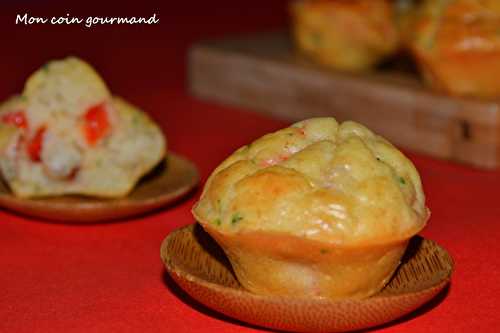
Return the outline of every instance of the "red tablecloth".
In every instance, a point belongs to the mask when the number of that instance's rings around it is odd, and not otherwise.
[[[224,157],[236,148],[265,133],[282,127],[286,123],[240,109],[220,106],[191,98],[185,88],[187,46],[197,39],[233,33],[272,29],[286,25],[285,1],[186,1],[154,3],[139,1],[117,5],[106,3],[73,7],[66,1],[8,1],[0,5],[0,99],[21,90],[23,81],[30,72],[47,60],[73,54],[87,59],[102,73],[115,93],[126,97],[152,114],[167,133],[171,149],[193,160],[199,167],[203,180]],[[251,332],[259,330],[234,322],[188,300],[166,276],[159,254],[160,241],[173,229],[194,222],[189,211],[200,191],[179,203],[148,215],[116,223],[89,225],[51,224],[0,210],[0,332],[215,332]],[[388,332],[496,332],[500,317],[497,310],[500,306],[499,219],[500,172],[480,171],[408,153],[421,173],[432,217],[423,235],[436,241],[450,251],[456,262],[456,268],[448,293],[418,313],[381,329]],[[157,13],[161,24],[148,26],[101,26],[88,29],[80,26],[15,25],[15,15],[26,12],[33,16],[70,15],[148,16]]]

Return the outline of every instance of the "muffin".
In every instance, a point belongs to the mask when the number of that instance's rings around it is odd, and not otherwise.
[[[297,47],[302,53],[316,61],[332,68],[350,71],[364,71],[379,63],[383,58],[395,52],[398,47],[398,33],[396,24],[393,4],[388,0],[296,0],[291,6],[294,39]]]
[[[143,112],[119,97],[113,97],[103,81],[91,66],[79,59],[71,57],[66,59],[50,62],[34,73],[27,81],[21,95],[12,97],[0,106],[0,168],[3,178],[8,184],[14,195],[27,198],[73,194],[109,198],[126,196],[142,176],[148,172],[164,158],[166,150],[166,141],[159,127]]]
[[[425,80],[434,89],[453,95],[480,97],[495,97],[500,95],[500,33],[500,2],[496,0],[457,0],[453,1],[441,0],[425,0],[417,10],[412,27],[412,36],[409,47],[420,67]]]
[[[245,288],[257,294],[307,296],[334,298],[363,298],[374,294],[384,287],[398,266],[410,238],[423,228],[429,216],[419,175],[412,163],[388,142],[361,125],[350,121],[340,124],[333,118],[312,118],[265,136],[237,150],[216,168],[207,181],[200,199],[193,208],[193,214],[202,226],[221,246],[227,255],[238,279]]]

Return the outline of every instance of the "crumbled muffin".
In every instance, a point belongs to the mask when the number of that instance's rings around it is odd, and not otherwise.
[[[27,81],[22,95],[12,97],[0,106],[0,168],[3,177],[15,195],[22,197],[37,197],[73,194],[101,197],[119,197],[127,195],[142,176],[148,172],[165,157],[166,149],[166,141],[160,129],[146,114],[118,97],[113,97],[103,81],[91,66],[79,59],[71,57],[66,59],[50,62],[33,74]]]

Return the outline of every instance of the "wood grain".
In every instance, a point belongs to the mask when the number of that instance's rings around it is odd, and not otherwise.
[[[166,237],[161,248],[161,256],[170,275],[188,294],[206,306],[226,315],[251,324],[282,330],[312,332],[334,332],[367,328],[386,323],[409,313],[431,299],[446,286],[450,279],[453,268],[453,261],[447,252],[435,243],[417,236],[412,239],[401,265],[389,283],[379,294],[363,300],[330,300],[322,298],[276,297],[256,295],[245,291],[238,282],[222,250],[199,225],[191,225],[174,231]]]
[[[365,74],[352,74],[332,71],[309,62],[295,53],[286,33],[275,33],[244,38],[205,42],[194,45],[190,51],[189,72],[191,93],[201,98],[249,108],[293,121],[320,116],[333,116],[341,120],[354,120],[362,123],[397,145],[444,159],[448,159],[484,168],[498,168],[500,164],[500,113],[498,101],[456,98],[438,94],[425,87],[419,80],[417,75],[396,66],[384,68]]]
[[[53,221],[72,223],[92,223],[118,219],[132,216],[150,211],[163,206],[178,199],[190,191],[198,184],[199,178],[196,166],[186,159],[173,153],[169,153],[167,159],[142,179],[130,194],[126,197],[118,199],[100,199],[78,196],[67,196],[38,199],[26,199],[15,197],[4,182],[0,182],[0,206],[21,214]]]

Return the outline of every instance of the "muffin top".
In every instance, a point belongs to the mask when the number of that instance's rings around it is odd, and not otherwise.
[[[398,241],[410,237],[422,229],[429,215],[419,175],[412,163],[399,151],[387,141],[360,124],[349,121],[340,124],[333,118],[313,118],[264,136],[250,144],[240,148],[219,165],[208,179],[201,197],[193,210],[193,214],[204,226],[226,234],[237,234],[243,232],[258,232],[283,233],[307,239],[341,245],[368,245]]]
[[[466,0],[448,1],[442,0],[436,1],[425,0],[415,13],[414,34],[413,40],[414,46],[423,52],[434,53],[458,53],[470,51],[481,52],[491,52],[500,48],[500,37],[498,30],[500,19],[500,2],[496,0]]]
[[[292,14],[296,15],[301,13],[303,22],[312,35],[310,43],[318,45],[322,42],[323,33],[335,34],[337,40],[348,40],[350,44],[361,46],[365,48],[367,52],[371,51],[380,50],[392,51],[396,47],[397,39],[397,34],[393,20],[393,9],[390,1],[384,0],[367,0],[343,1],[321,0],[309,1],[299,0],[292,3]]]

